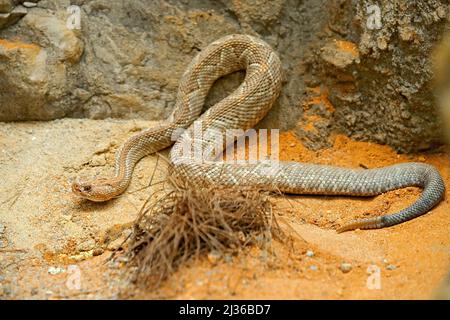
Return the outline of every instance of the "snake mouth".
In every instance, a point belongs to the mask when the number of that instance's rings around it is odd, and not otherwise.
[[[88,193],[91,189],[91,187],[89,186],[85,186],[77,182],[73,182],[71,188],[73,193],[83,198],[89,199],[90,198]]]

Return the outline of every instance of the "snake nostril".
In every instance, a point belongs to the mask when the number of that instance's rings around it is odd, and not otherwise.
[[[75,183],[73,183],[72,186],[72,191],[77,192],[81,191],[80,190],[79,184]]]

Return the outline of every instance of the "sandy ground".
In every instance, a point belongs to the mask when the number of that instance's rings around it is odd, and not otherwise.
[[[444,279],[450,263],[450,227],[448,191],[445,200],[428,214],[403,224],[382,230],[356,231],[338,234],[333,230],[354,218],[392,213],[412,203],[421,191],[413,187],[390,192],[373,198],[309,196],[293,196],[275,199],[279,219],[285,230],[295,237],[292,249],[275,241],[268,253],[255,247],[246,249],[236,256],[226,256],[216,262],[205,258],[182,267],[157,290],[148,291],[130,286],[121,277],[128,269],[123,261],[107,262],[113,248],[117,248],[130,231],[130,226],[150,191],[146,186],[156,162],[156,156],[149,156],[138,164],[129,190],[124,196],[104,204],[87,203],[74,197],[70,191],[70,182],[78,176],[102,175],[113,172],[114,152],[127,135],[153,124],[147,122],[76,120],[67,119],[48,122],[8,123],[0,125],[0,281],[0,298],[12,299],[116,298],[233,299],[424,299],[433,297],[436,288]],[[370,168],[408,161],[417,161],[433,164],[440,170],[448,187],[450,183],[449,161],[446,154],[399,155],[389,147],[353,141],[343,136],[335,136],[333,148],[315,152],[307,150],[290,132],[281,134],[280,159]],[[158,171],[161,179],[165,172]]]

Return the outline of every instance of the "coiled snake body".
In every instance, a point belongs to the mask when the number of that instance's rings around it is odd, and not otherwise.
[[[265,116],[278,96],[281,89],[281,63],[276,53],[263,41],[248,35],[230,35],[215,41],[193,59],[180,81],[175,108],[171,117],[156,128],[146,129],[128,139],[119,150],[116,157],[116,177],[74,182],[71,189],[77,194],[92,201],[106,201],[119,195],[128,187],[135,164],[144,156],[170,146],[176,140],[175,144],[170,154],[170,159],[178,173],[193,181],[231,185],[246,185],[250,184],[267,189],[275,188],[285,193],[336,195],[369,196],[408,186],[418,186],[424,189],[418,200],[409,207],[397,213],[385,216],[358,220],[343,227],[339,231],[344,231],[358,228],[365,229],[383,228],[404,222],[427,212],[440,202],[443,197],[445,189],[443,181],[438,171],[430,165],[418,163],[404,163],[381,168],[362,170],[293,162],[281,162],[273,168],[265,162],[241,164],[213,161],[219,151],[223,151],[224,145],[221,141],[225,141],[231,129],[249,129]],[[246,69],[244,82],[231,94],[201,115],[205,99],[210,88],[217,79],[227,74]],[[198,142],[203,148],[202,161],[197,161],[186,155],[186,146],[189,147]],[[200,132],[204,134],[199,141],[193,124],[196,119],[201,125]],[[179,135],[179,129],[188,129],[183,133]]]

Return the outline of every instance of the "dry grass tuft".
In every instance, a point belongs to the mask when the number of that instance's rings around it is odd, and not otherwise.
[[[157,286],[182,264],[213,251],[221,253],[235,253],[248,244],[267,244],[273,237],[281,239],[283,234],[275,218],[268,192],[249,187],[241,187],[199,186],[171,172],[165,182],[166,186],[159,194],[154,194],[147,199],[135,224],[134,231],[126,253],[131,261],[137,266],[134,281],[140,284]]]

